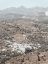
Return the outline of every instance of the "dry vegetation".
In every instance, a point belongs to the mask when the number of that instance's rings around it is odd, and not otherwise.
[[[0,21],[0,64],[48,64],[48,24],[42,23],[40,23],[36,22],[36,23],[31,20],[24,19],[21,18],[9,20]],[[12,40],[13,39],[18,43],[26,43],[30,45],[39,43],[40,45],[41,43],[41,48],[39,49],[35,49],[34,51],[34,49],[29,53],[28,54],[29,50],[26,51],[28,52],[22,55],[20,53],[18,54],[17,55],[15,51],[14,53],[10,51],[12,49],[5,47],[5,44],[6,40]],[[3,50],[5,48],[8,50],[5,52],[1,52],[2,48]]]

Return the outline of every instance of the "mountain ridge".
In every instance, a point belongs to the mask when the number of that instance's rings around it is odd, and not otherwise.
[[[21,6],[17,8],[15,7],[7,8],[3,10],[0,10],[0,14],[11,13],[21,14],[25,15],[32,14],[34,12],[44,12],[48,10],[48,6],[47,8],[42,7],[38,7],[37,5],[37,7],[27,8],[23,6]]]
[[[29,18],[31,14],[34,19],[36,15],[36,19],[38,15],[39,17],[42,16],[42,13],[45,17],[45,14],[46,10],[47,12],[48,10],[48,6],[47,8],[41,7],[37,7],[39,6],[31,8],[27,8],[23,6],[21,6],[17,8],[15,7],[7,8],[3,10],[0,10],[0,20],[4,19],[2,20],[7,19],[20,18],[20,17],[23,18],[25,16],[27,16],[28,18],[27,14],[28,16],[29,14]],[[48,14],[48,12],[47,13],[46,14],[47,16]],[[43,18],[44,18],[44,17],[43,16]],[[31,19],[31,18],[30,17],[30,19]]]

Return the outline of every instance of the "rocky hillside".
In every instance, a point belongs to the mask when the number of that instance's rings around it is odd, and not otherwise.
[[[48,23],[39,22],[41,23],[37,22],[35,22],[32,20],[20,18],[15,19],[3,20],[0,21],[0,64],[45,64],[43,63],[48,64]]]

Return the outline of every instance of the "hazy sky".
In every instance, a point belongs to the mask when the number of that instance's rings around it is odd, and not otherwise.
[[[44,7],[48,7],[48,0],[0,0],[0,10],[5,9],[11,7],[18,7],[23,5],[24,7],[29,8],[37,6]]]

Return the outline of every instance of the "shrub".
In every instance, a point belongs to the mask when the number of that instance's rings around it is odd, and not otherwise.
[[[28,53],[32,51],[33,50],[29,48],[25,48],[25,53]]]

